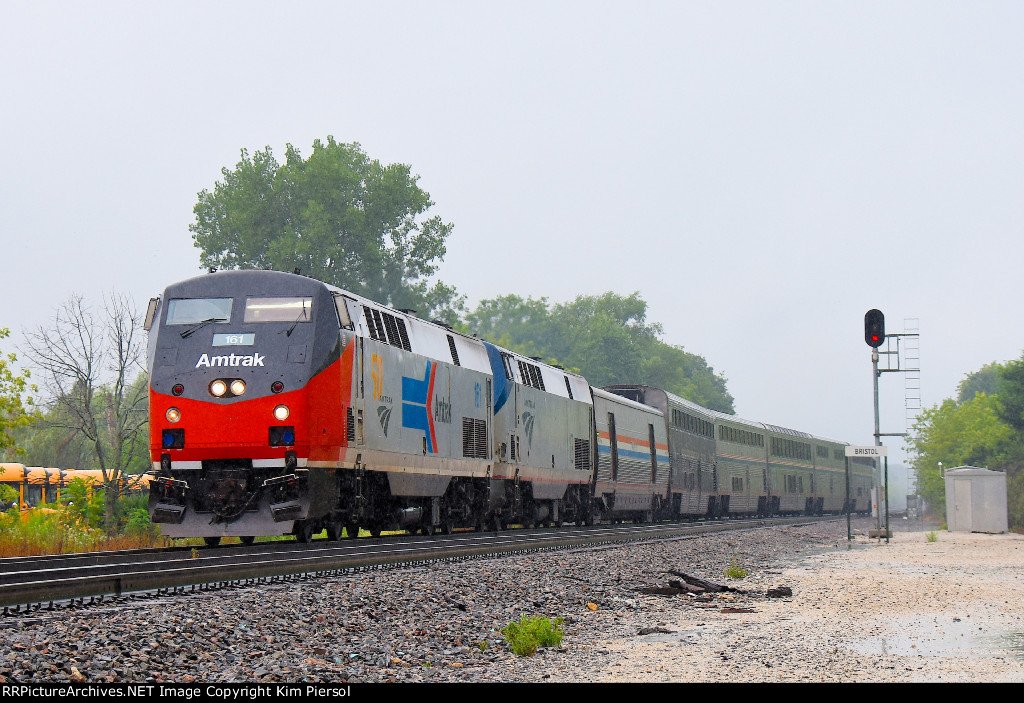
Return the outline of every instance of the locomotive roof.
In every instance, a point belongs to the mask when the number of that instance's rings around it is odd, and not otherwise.
[[[562,377],[569,379],[575,399],[589,402],[588,383],[582,375],[544,362],[459,331],[440,323],[420,318],[410,311],[397,309],[366,297],[318,280],[297,274],[270,270],[239,269],[219,271],[202,275],[168,286],[167,292],[172,295],[195,293],[209,294],[210,289],[223,287],[225,293],[257,288],[262,292],[286,293],[290,291],[315,289],[321,287],[336,297],[344,297],[358,307],[384,312],[403,321],[409,336],[409,345],[416,347],[410,351],[441,360],[452,358],[447,338],[451,337],[459,360],[458,365],[486,373],[493,372],[483,344],[490,344],[513,359],[536,366],[545,380],[545,391],[557,395],[569,397]],[[356,326],[363,322],[362,333],[369,333],[370,329],[357,313],[352,322]],[[520,383],[518,369],[512,369]]]
[[[783,427],[765,423],[765,428],[776,433],[789,435],[806,439],[813,439],[812,435],[808,433]]]
[[[810,437],[816,441],[829,443],[844,446],[849,445],[849,443],[844,441],[835,440],[814,435]]]
[[[734,415],[713,410],[708,411],[718,422],[729,422],[748,426],[762,430],[768,429],[768,426],[763,422],[751,420]]]
[[[596,387],[592,387],[592,391],[595,397],[599,397],[603,399],[612,401],[623,405],[629,407],[645,411],[659,416],[663,415],[661,411],[654,407]]]

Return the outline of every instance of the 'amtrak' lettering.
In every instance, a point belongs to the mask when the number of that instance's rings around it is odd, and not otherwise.
[[[251,355],[238,355],[233,353],[228,355],[216,355],[212,357],[205,353],[203,353],[194,368],[208,367],[247,367],[264,366],[265,355],[260,355],[258,352]]]

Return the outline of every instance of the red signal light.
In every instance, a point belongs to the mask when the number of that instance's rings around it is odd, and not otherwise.
[[[879,309],[872,309],[867,312],[864,319],[865,329],[865,340],[867,344],[873,348],[879,347],[884,340],[885,336],[884,323],[884,315]]]

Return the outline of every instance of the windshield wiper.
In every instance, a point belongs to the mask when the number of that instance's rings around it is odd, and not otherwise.
[[[227,322],[227,318],[209,318],[200,322],[193,327],[180,333],[181,338],[185,338],[189,337],[206,325],[215,322]]]
[[[290,336],[299,322],[301,320],[308,319],[306,312],[305,302],[303,302],[302,307],[302,311],[300,314],[293,322],[286,332],[286,336]]]

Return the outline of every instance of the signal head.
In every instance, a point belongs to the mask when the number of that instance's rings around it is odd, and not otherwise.
[[[871,309],[865,315],[864,321],[865,331],[864,331],[866,343],[873,348],[877,348],[883,343],[885,336],[884,314],[879,309]]]

